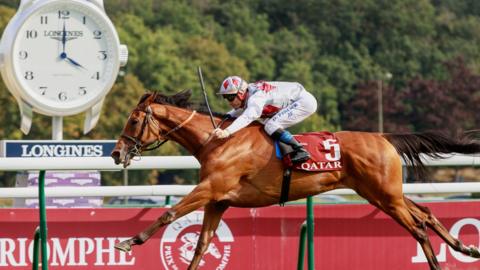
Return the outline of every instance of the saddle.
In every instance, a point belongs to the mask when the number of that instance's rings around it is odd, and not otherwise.
[[[293,150],[291,147],[278,141],[275,142],[277,157],[282,160],[283,163],[286,168],[290,168],[295,170],[312,171],[316,172],[323,171],[334,171],[342,169],[340,146],[336,137],[332,132],[311,132],[294,135],[295,139],[303,145],[306,151],[310,154],[311,158],[303,163],[297,164],[292,164],[290,154]]]
[[[297,164],[292,164],[290,155],[293,151],[293,149],[287,145],[278,141],[275,141],[275,148],[277,158],[281,159],[284,166],[284,170],[281,194],[280,199],[280,204],[282,207],[287,200],[288,202],[288,196],[292,170],[298,170],[311,172],[334,171],[342,170],[342,164],[340,146],[339,141],[333,133],[329,132],[310,132],[294,135],[295,139],[303,145],[305,149],[310,155],[310,159],[304,162]]]

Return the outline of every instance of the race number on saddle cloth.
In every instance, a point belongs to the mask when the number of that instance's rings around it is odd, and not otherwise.
[[[333,133],[327,132],[310,132],[299,134],[294,136],[304,147],[310,154],[310,159],[300,164],[292,164],[289,158],[289,154],[282,153],[281,147],[279,145],[278,141],[275,142],[276,154],[278,158],[282,160],[286,167],[290,167],[295,170],[312,171],[318,172],[319,171],[336,171],[342,169],[342,163],[341,159],[340,146],[336,137]]]

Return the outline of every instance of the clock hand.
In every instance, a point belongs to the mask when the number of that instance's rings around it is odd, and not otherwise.
[[[72,64],[77,67],[79,67],[85,69],[83,66],[71,58],[67,56],[67,55],[65,51],[65,47],[67,39],[66,38],[66,24],[64,19],[62,34],[62,41],[61,39],[63,49],[61,55],[60,53],[60,58],[63,59],[65,59]]]
[[[77,67],[78,67],[82,68],[86,70],[87,69],[80,64],[71,58],[67,56],[67,55],[64,51],[62,54],[61,52],[60,58],[63,59],[67,60],[70,63]]]
[[[63,48],[62,53],[65,53],[66,36],[66,34],[65,19],[64,21],[62,35],[62,46]]]
[[[76,66],[81,68],[85,69],[84,67],[74,60],[68,57],[66,59],[71,63]]]

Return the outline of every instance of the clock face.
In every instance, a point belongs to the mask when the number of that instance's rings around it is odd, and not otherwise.
[[[72,114],[82,111],[100,100],[113,83],[115,79],[119,68],[118,57],[118,39],[112,25],[101,12],[97,12],[84,4],[73,1],[58,1],[45,5],[31,14],[18,29],[12,52],[12,60],[15,76],[21,87],[20,91],[28,102],[32,102],[35,107],[43,107],[49,110],[63,111]]]

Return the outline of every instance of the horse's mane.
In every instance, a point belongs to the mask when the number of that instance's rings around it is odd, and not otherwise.
[[[144,102],[153,95],[153,99],[152,102],[158,104],[168,105],[172,105],[180,108],[184,108],[193,110],[194,108],[197,112],[208,115],[209,114],[208,107],[204,104],[195,104],[189,101],[192,94],[192,90],[187,89],[172,95],[166,95],[159,92],[158,91],[145,93],[140,99],[138,106]],[[217,112],[211,112],[214,116],[222,118],[226,116],[226,114]]]
[[[191,95],[191,90],[188,90],[188,89],[172,95],[166,95],[161,93],[157,91],[153,92],[148,92],[143,95],[140,99],[137,105],[139,105],[143,103],[152,96],[151,102],[153,103],[167,105],[171,105],[182,108],[190,108],[191,106],[191,102],[190,104],[189,99]]]

